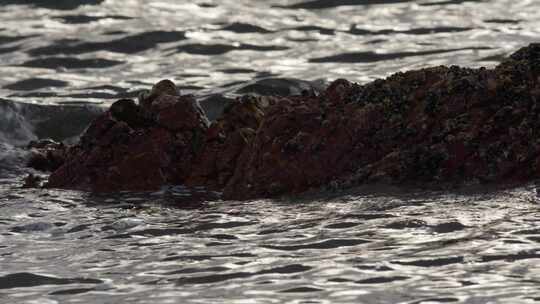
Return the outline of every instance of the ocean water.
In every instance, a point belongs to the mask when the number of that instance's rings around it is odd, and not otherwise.
[[[214,118],[227,100],[238,94],[296,94],[306,87],[321,87],[337,77],[363,83],[400,71],[438,65],[494,66],[505,56],[523,46],[540,40],[540,1],[528,0],[355,0],[220,0],[193,1],[169,0],[0,0],[0,247],[0,303],[531,303],[540,302],[540,203],[534,183],[507,190],[480,186],[444,191],[377,186],[360,187],[346,191],[242,202],[221,200],[218,194],[176,185],[151,193],[121,193],[106,196],[74,191],[22,189],[22,176],[33,171],[23,167],[28,152],[21,148],[31,139],[48,137],[73,143],[91,120],[117,98],[132,97],[164,77],[174,80],[185,93],[195,94]]]

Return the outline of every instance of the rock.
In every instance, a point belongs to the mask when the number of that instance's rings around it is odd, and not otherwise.
[[[225,199],[243,199],[300,193],[312,189],[336,189],[374,182],[432,185],[486,182],[493,183],[519,183],[540,177],[540,67],[540,44],[533,44],[518,51],[494,69],[475,69],[442,66],[400,73],[363,85],[355,84],[343,79],[336,80],[323,91],[291,96],[243,96],[227,104],[219,118],[210,123],[193,96],[180,96],[169,81],[160,82],[143,98],[140,106],[129,100],[119,101],[90,125],[78,144],[68,149],[65,163],[50,176],[48,186],[96,191],[153,190],[164,184],[184,184],[222,191]]]
[[[154,190],[165,184],[182,183],[190,172],[193,159],[200,144],[197,144],[197,136],[201,142],[207,128],[207,120],[191,96],[177,96],[162,94],[154,99],[150,107],[146,109],[130,100],[120,100],[114,103],[108,111],[93,121],[81,138],[80,142],[68,150],[66,160],[62,166],[52,173],[46,186],[104,192],[124,190]]]
[[[211,124],[204,137],[204,144],[197,157],[191,173],[186,183],[190,185],[202,185],[212,189],[219,190],[223,188],[232,176],[237,166],[237,160],[240,154],[243,150],[252,140],[264,117],[264,109],[259,98],[248,96],[233,101],[225,107],[222,117]]]
[[[342,79],[334,81],[319,98],[284,98],[268,109],[255,137],[239,158],[237,170],[224,189],[225,198],[243,199],[297,193],[330,185],[347,186],[373,182],[409,184],[421,184],[458,183],[480,181],[502,183],[519,183],[539,176],[540,137],[537,132],[540,109],[538,103],[539,70],[536,64],[540,57],[536,44],[521,50],[494,70],[438,67],[396,74],[384,80],[378,80],[364,86],[356,85]]]
[[[39,176],[32,174],[28,174],[24,179],[24,184],[23,182],[22,188],[39,188],[43,185],[42,184],[43,179]]]
[[[151,95],[159,96],[162,95],[180,96],[180,92],[176,86],[171,80],[166,79],[160,81],[153,86],[151,91]]]
[[[64,145],[48,138],[44,139],[42,139],[29,142],[26,148],[29,149],[54,149],[59,148]]]
[[[113,118],[118,121],[122,121],[126,123],[133,128],[143,128],[150,125],[151,123],[149,119],[141,109],[140,107],[136,105],[134,101],[130,99],[120,99],[112,104],[109,110],[112,117]]]
[[[30,151],[30,157],[29,157],[26,165],[31,168],[41,171],[54,171],[58,168],[64,163],[66,156],[67,147],[61,143],[56,142],[50,139],[43,139],[36,141],[32,141],[26,146]]]
[[[143,91],[139,96],[139,105],[143,108],[141,109],[147,110],[151,108],[153,102],[159,97],[163,95],[167,95],[176,97],[180,96],[180,92],[176,86],[171,80],[166,79],[160,81],[154,85],[150,91]]]
[[[189,95],[186,96],[176,97],[169,95],[160,95],[153,103],[151,107],[151,111],[154,115],[156,119],[156,123],[162,127],[174,132],[182,130],[195,129],[206,130],[209,124],[209,122],[202,109],[193,97]]]

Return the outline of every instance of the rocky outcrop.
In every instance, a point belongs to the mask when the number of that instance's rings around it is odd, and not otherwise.
[[[290,194],[323,187],[337,188],[373,182],[408,183],[519,182],[540,177],[540,44],[533,44],[516,52],[494,69],[474,69],[442,66],[395,74],[362,86],[342,79],[334,81],[323,93],[306,92],[300,96],[278,97],[239,97],[228,106],[221,117],[210,124],[192,96],[180,96],[169,81],[158,83],[151,92],[144,93],[138,105],[130,100],[118,100],[108,111],[93,122],[82,137],[79,144],[69,148],[65,162],[49,178],[48,187],[74,188],[93,191],[152,190],[164,184],[185,184],[223,191],[225,199],[242,199]]]
[[[192,163],[203,143],[202,139],[208,127],[208,123],[193,96],[178,96],[153,92],[149,95],[153,100],[145,100],[144,106],[137,105],[134,101],[125,99],[115,102],[106,113],[93,121],[81,138],[79,143],[68,150],[65,163],[50,175],[47,187],[71,188],[93,191],[150,190],[156,189],[165,184],[173,184],[182,183],[189,175],[192,169]]]
[[[211,124],[204,138],[204,142],[203,146],[194,162],[193,170],[185,182],[189,185],[203,185],[208,188],[216,190],[223,189],[228,183],[239,165],[238,158],[245,149],[248,149],[255,137],[264,117],[264,106],[259,99],[253,97],[245,96],[228,105],[225,109],[221,117]]]
[[[30,151],[30,155],[27,162],[27,166],[42,171],[54,171],[64,164],[66,157],[67,147],[63,144],[50,139],[44,139],[37,141],[32,141],[28,144],[26,148]]]

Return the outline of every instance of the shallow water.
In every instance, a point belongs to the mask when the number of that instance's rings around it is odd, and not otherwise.
[[[540,303],[540,214],[540,202],[533,184],[513,189],[470,188],[439,192],[370,186],[346,192],[247,202],[222,202],[217,194],[176,186],[153,193],[124,193],[109,197],[70,191],[20,189],[22,175],[30,171],[22,167],[27,153],[19,147],[31,139],[49,137],[73,141],[102,107],[121,97],[133,97],[159,79],[172,78],[184,91],[208,99],[207,108],[216,116],[225,99],[239,93],[296,94],[308,86],[320,87],[332,79],[342,77],[362,83],[402,70],[438,65],[494,66],[503,56],[539,38],[540,2],[525,0],[365,1],[204,1],[80,0],[74,1],[0,0],[0,115],[0,303],[216,303]]]
[[[359,189],[355,192],[299,199],[267,201],[185,203],[185,189],[173,189],[151,195],[126,194],[115,197],[95,197],[77,192],[21,190],[7,186],[0,201],[2,230],[0,252],[0,301],[23,303],[39,302],[62,303],[82,302],[87,303],[121,302],[138,303],[165,303],[179,301],[186,303],[360,303],[531,303],[539,300],[540,270],[538,263],[540,256],[540,204],[530,187],[508,190],[488,190],[461,192],[401,192],[393,188]]]

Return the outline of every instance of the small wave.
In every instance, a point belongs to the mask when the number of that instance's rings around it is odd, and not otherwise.
[[[313,243],[302,244],[294,245],[267,245],[262,247],[270,249],[280,250],[287,251],[292,251],[308,249],[333,249],[343,247],[357,246],[363,244],[371,242],[367,240],[357,239],[329,239],[324,241]]]
[[[115,66],[124,63],[124,62],[116,60],[104,59],[100,58],[86,59],[82,59],[71,57],[51,57],[49,58],[42,58],[30,60],[25,62],[21,64],[21,66],[38,68],[57,69],[61,68],[64,69],[81,69],[85,68],[92,69],[107,68]]]
[[[457,302],[461,301],[457,298],[449,297],[435,297],[433,298],[427,298],[412,302],[409,304],[416,304],[435,303],[448,303]]]
[[[302,287],[297,287],[284,290],[278,292],[285,293],[308,293],[324,291],[322,289],[311,287],[304,286]]]
[[[35,37],[32,35],[27,36],[23,35],[15,36],[10,36],[0,35],[0,45],[4,44],[8,44],[22,40],[32,37]],[[0,2],[1,4],[1,0]]]
[[[401,281],[409,279],[409,277],[403,276],[392,276],[390,277],[376,277],[355,281],[356,284],[381,284],[393,282],[397,281]]]
[[[306,25],[302,26],[298,26],[285,29],[287,30],[291,30],[303,32],[310,32],[314,31],[315,32],[319,32],[319,34],[326,35],[334,35],[335,31],[334,29],[325,28],[320,26],[310,25]]]
[[[68,24],[84,24],[106,19],[126,20],[133,19],[132,17],[117,15],[94,16],[82,15],[63,15],[65,16],[60,16],[53,19],[56,19],[61,20],[63,23]]]
[[[20,140],[15,140],[8,138],[0,128],[0,178],[13,175],[18,175],[22,165],[27,158],[27,151],[18,148],[6,142],[11,141],[15,143],[20,143]]]
[[[79,135],[94,118],[101,113],[104,109],[97,106],[85,105],[71,105],[62,106],[30,104],[13,102],[5,99],[0,99],[0,107],[2,118],[0,125],[0,142],[18,146],[25,145],[30,141],[39,138],[51,138],[58,141],[62,141]],[[32,87],[36,82],[32,80],[25,83],[18,83],[19,88],[24,89]],[[41,84],[49,84],[47,79]]]
[[[505,24],[518,24],[522,22],[522,20],[516,19],[501,19],[495,18],[493,19],[487,19],[483,20],[483,22],[488,23]]]
[[[34,56],[65,54],[76,54],[89,53],[99,51],[107,51],[119,53],[132,54],[148,50],[155,47],[161,43],[177,42],[186,39],[185,32],[181,31],[150,31],[136,34],[118,39],[105,42],[84,42],[73,39],[65,39],[57,41],[48,46],[31,49],[28,53]]]
[[[342,229],[354,227],[360,225],[360,223],[350,222],[341,222],[339,223],[331,224],[324,226],[324,228],[329,229]]]
[[[221,274],[215,274],[206,276],[194,277],[187,277],[178,279],[176,282],[177,285],[204,284],[208,284],[221,282],[235,279],[246,278],[254,275],[253,273],[243,272],[235,272],[237,273]]]
[[[33,131],[33,127],[20,112],[21,106],[14,103],[10,103],[4,99],[0,99],[1,118],[0,129],[0,143],[4,143],[8,145],[23,145],[27,143],[31,140],[35,140],[36,136]],[[3,151],[10,151],[10,149],[6,149]]]
[[[264,33],[262,34],[268,33],[272,33],[273,31],[268,30],[262,27],[254,25],[247,23],[234,22],[234,23],[229,24],[221,28],[221,30],[226,31],[228,31],[236,33]]]
[[[532,259],[540,259],[540,253],[539,253],[535,251],[523,251],[518,253],[499,255],[486,255],[481,257],[481,262],[506,261],[509,262]]]
[[[227,74],[246,74],[254,73],[258,72],[252,69],[236,68],[230,68],[228,69],[222,69],[217,71]]]
[[[16,51],[20,48],[18,47],[7,47],[5,48],[0,48],[0,54],[9,53]]]
[[[243,86],[236,91],[237,94],[254,94],[266,96],[276,95],[283,96],[301,95],[303,91],[321,92],[324,88],[325,84],[321,82],[312,82],[289,78],[264,78],[247,84]]]
[[[23,1],[19,0],[1,0],[0,4],[5,5],[21,5],[21,4],[34,6],[35,7],[40,7],[49,9],[62,10],[72,10],[77,8],[83,5],[98,5],[104,2],[104,0],[62,0],[58,1],[40,0],[27,0]]]
[[[44,232],[53,228],[56,227],[53,223],[45,222],[33,222],[35,223],[31,223],[19,226],[14,227],[10,230],[13,232],[21,233],[40,232]]]
[[[74,295],[86,293],[91,291],[96,290],[93,288],[77,288],[73,289],[70,289],[60,290],[49,293],[49,295]]]
[[[387,53],[365,52],[357,52],[345,53],[323,57],[309,59],[309,62],[320,63],[328,63],[332,62],[347,63],[367,63],[390,60],[400,59],[408,57],[424,56],[431,55],[448,53],[469,50],[489,50],[492,48],[486,47],[469,47],[467,48],[446,49],[438,50],[421,51],[413,52],[414,51],[406,52]]]
[[[348,33],[356,35],[382,35],[399,34],[422,35],[431,35],[439,33],[451,33],[469,31],[474,28],[468,27],[453,27],[449,26],[429,27],[411,28],[413,29],[403,30],[386,29],[378,30],[370,30],[359,28],[355,25],[352,25]]]
[[[59,278],[41,275],[30,273],[22,272],[24,273],[18,273],[10,274],[0,277],[0,289],[5,289],[27,287],[39,286],[44,285],[57,285],[80,284],[99,284],[104,282],[97,279],[75,278]]]
[[[431,2],[421,3],[420,6],[431,6],[450,5],[456,5],[465,3],[470,2],[476,3],[481,2],[485,2],[485,0],[447,0],[449,1]]]
[[[445,257],[430,259],[426,259],[407,261],[394,261],[393,263],[395,264],[407,266],[426,267],[439,267],[454,264],[464,263],[465,259],[461,256],[457,256],[459,257]]]
[[[195,43],[193,44],[186,44],[178,47],[177,50],[178,52],[198,55],[220,55],[236,50],[268,51],[275,51],[286,50],[290,48],[285,46],[263,45],[242,44],[235,46],[237,45],[221,44],[205,44]]]
[[[432,230],[437,233],[449,233],[466,229],[468,227],[457,221],[448,221],[450,222],[446,222],[435,225],[431,227]]]
[[[415,2],[412,0],[336,0],[332,1],[322,0],[316,0],[312,1],[302,2],[286,6],[275,6],[275,7],[291,9],[327,9],[334,8],[342,6],[364,6],[369,5],[392,4],[398,3]]]
[[[390,229],[398,229],[396,230],[415,228],[426,228],[429,226],[428,225],[425,221],[421,220],[413,219],[402,219],[404,220],[399,220],[386,225],[385,228]]]
[[[39,89],[55,87],[65,87],[69,85],[69,83],[65,81],[51,79],[45,78],[29,78],[31,79],[26,79],[4,86],[4,88],[17,91],[39,90]]]
[[[180,278],[176,282],[177,285],[200,284],[206,284],[215,283],[235,279],[246,278],[261,275],[278,274],[282,275],[300,273],[305,272],[313,268],[311,267],[299,264],[291,264],[293,265],[288,265],[260,271],[256,272],[239,272],[223,274],[216,274],[205,276]]]

